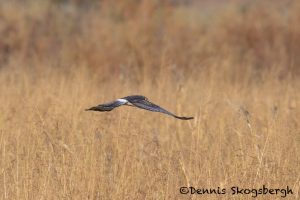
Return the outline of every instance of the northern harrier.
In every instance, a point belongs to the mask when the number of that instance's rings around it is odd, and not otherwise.
[[[194,118],[192,117],[181,117],[174,114],[164,109],[159,106],[152,103],[145,97],[140,95],[131,95],[133,96],[129,96],[118,99],[112,102],[107,103],[98,105],[99,106],[92,107],[88,109],[85,110],[88,111],[98,111],[102,112],[106,111],[110,111],[117,107],[124,105],[132,106],[147,110],[154,112],[160,112],[174,117],[178,119],[185,120],[189,120]]]

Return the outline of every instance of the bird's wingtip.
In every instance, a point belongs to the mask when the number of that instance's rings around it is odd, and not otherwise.
[[[191,120],[195,118],[193,117],[183,117],[180,119],[187,120]]]
[[[175,118],[183,120],[191,120],[195,118],[193,117],[183,117],[175,116]]]

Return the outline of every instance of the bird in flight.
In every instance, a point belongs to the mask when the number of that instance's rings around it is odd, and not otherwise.
[[[143,109],[148,110],[154,112],[158,112],[166,114],[174,117],[178,119],[185,120],[189,120],[195,118],[193,117],[181,117],[174,114],[149,101],[146,97],[139,95],[132,95],[130,96],[124,97],[108,103],[101,104],[97,106],[86,109],[86,111],[98,111],[102,112],[106,111],[107,112],[113,110],[113,109],[123,105],[132,106]]]

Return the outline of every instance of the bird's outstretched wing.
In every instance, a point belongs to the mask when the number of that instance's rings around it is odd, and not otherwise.
[[[185,120],[189,120],[194,118],[192,117],[184,117],[178,116],[166,110],[155,104],[151,102],[146,99],[139,99],[135,100],[129,101],[132,105],[142,109],[148,110],[154,112],[158,112],[166,114],[174,117],[178,119]]]
[[[124,99],[118,99],[115,101],[103,104],[97,105],[99,106],[92,107],[88,109],[85,110],[88,111],[101,111],[99,112],[109,111],[113,110],[113,109],[122,105],[124,105],[128,103],[128,101]]]

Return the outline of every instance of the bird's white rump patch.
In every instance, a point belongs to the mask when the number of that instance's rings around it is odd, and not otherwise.
[[[124,99],[118,99],[116,100],[123,103],[127,103],[128,101]]]

